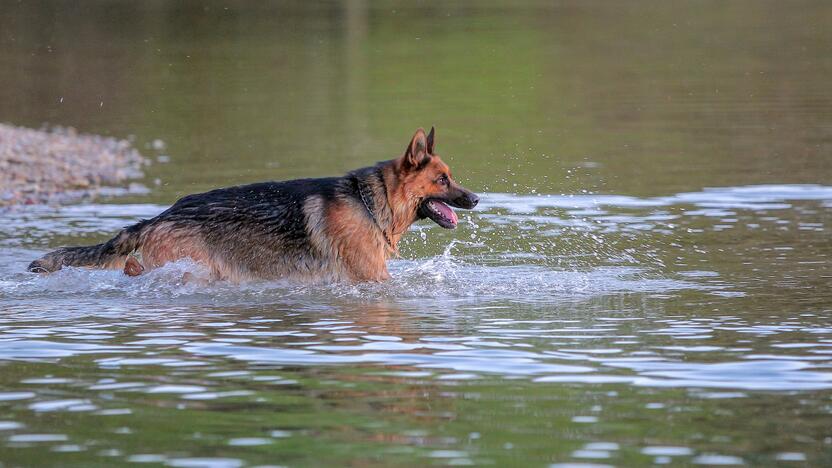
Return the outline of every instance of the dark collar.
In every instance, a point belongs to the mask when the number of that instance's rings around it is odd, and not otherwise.
[[[360,176],[356,175],[355,179],[358,193],[363,205],[374,223],[382,233],[385,241],[392,251],[396,251],[388,234],[381,226],[373,210],[367,200],[367,196],[365,193],[366,184],[363,184]],[[376,169],[372,173],[372,175],[377,176],[381,184],[385,199],[385,203],[390,203],[387,199],[387,194],[386,185],[381,170]],[[374,196],[370,193],[369,197],[374,200]]]

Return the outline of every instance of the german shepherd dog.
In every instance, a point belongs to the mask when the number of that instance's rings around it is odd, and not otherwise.
[[[68,266],[123,270],[132,277],[175,260],[188,257],[208,268],[212,279],[231,280],[290,278],[305,281],[383,281],[390,278],[385,261],[397,252],[398,242],[412,223],[428,217],[443,228],[454,229],[459,220],[449,205],[470,210],[478,204],[478,197],[454,181],[447,165],[434,152],[434,128],[426,135],[421,127],[416,132],[401,157],[352,171],[341,177],[294,180],[282,182],[266,182],[220,189],[184,197],[158,216],[127,227],[107,242],[92,246],[60,248],[30,263],[28,271],[47,274]]]

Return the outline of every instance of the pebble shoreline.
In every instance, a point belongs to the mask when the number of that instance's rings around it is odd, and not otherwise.
[[[79,133],[74,128],[56,127],[46,131],[0,124],[0,207],[23,204],[48,204],[61,203],[102,194],[110,195],[122,192],[134,192],[137,187],[129,189],[118,189],[113,187],[122,186],[126,180],[144,177],[141,168],[150,163],[126,140]]]

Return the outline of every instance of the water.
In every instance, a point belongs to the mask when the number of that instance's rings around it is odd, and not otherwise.
[[[259,10],[221,5],[89,7],[81,16],[68,5],[16,5],[0,18],[0,70],[0,120],[36,126],[47,121],[118,136],[133,134],[143,153],[159,160],[146,172],[149,193],[59,207],[20,207],[0,213],[0,460],[10,465],[322,466],[327,465],[413,466],[474,464],[504,466],[690,464],[832,464],[832,273],[829,228],[832,217],[832,127],[828,6],[817,1],[784,10],[778,3],[556,4],[407,6],[350,2],[342,5],[287,5]],[[459,180],[482,196],[478,209],[460,214],[460,228],[450,232],[423,221],[406,237],[388,283],[361,285],[254,282],[241,285],[181,283],[185,270],[200,274],[200,267],[184,260],[132,279],[115,272],[67,269],[46,277],[23,273],[30,260],[58,245],[100,242],[128,223],[157,214],[180,195],[222,185],[265,179],[336,174],[398,153],[415,126],[437,124],[438,147]]]

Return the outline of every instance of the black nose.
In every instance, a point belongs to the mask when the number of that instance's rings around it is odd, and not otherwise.
[[[456,197],[449,200],[452,205],[458,208],[468,209],[472,209],[478,204],[479,200],[478,196],[466,190],[461,190],[459,196]]]
[[[472,193],[469,192],[465,193],[458,199],[459,207],[467,209],[472,209],[478,204],[479,200],[478,196]]]

